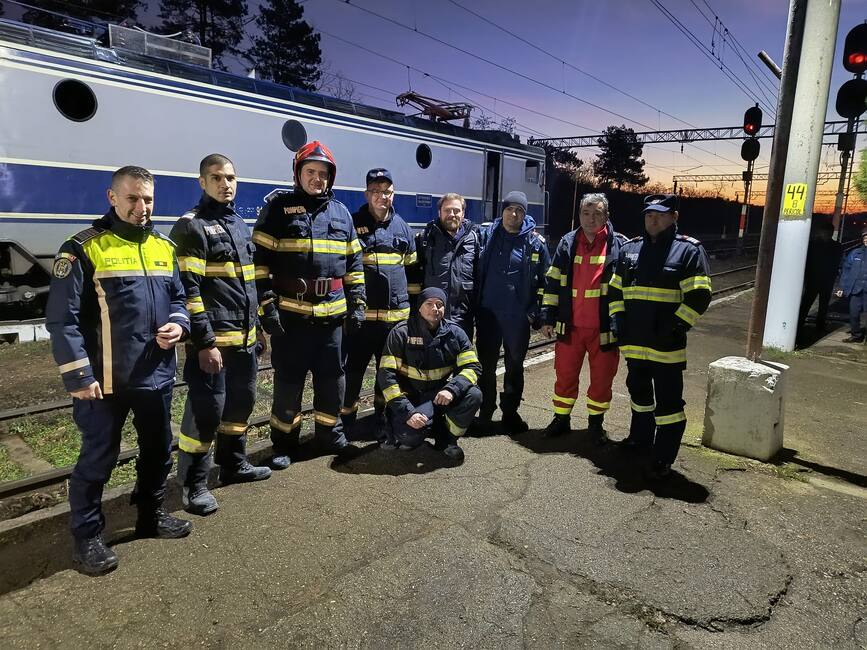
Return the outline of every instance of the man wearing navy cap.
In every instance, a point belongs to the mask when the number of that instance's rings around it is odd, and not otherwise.
[[[391,173],[385,168],[375,168],[367,171],[365,196],[367,201],[352,217],[358,240],[361,245],[367,303],[364,320],[359,329],[348,332],[345,342],[345,354],[346,390],[340,416],[348,435],[352,437],[361,437],[356,425],[356,418],[359,405],[358,399],[363,377],[371,358],[375,356],[378,367],[384,344],[389,332],[395,324],[410,317],[409,300],[406,273],[406,267],[416,262],[415,242],[412,230],[393,208],[395,189]],[[372,420],[374,436],[382,442],[386,439],[385,403],[378,383],[375,387],[375,416]]]
[[[623,442],[626,449],[652,453],[652,462],[648,469],[648,478],[657,480],[669,477],[686,425],[683,398],[683,371],[686,366],[686,334],[708,307],[711,298],[708,257],[700,242],[677,232],[677,197],[671,193],[646,196],[644,210],[645,234],[622,245],[615,271],[610,281],[608,297],[612,331],[627,362],[628,375],[626,381],[631,400],[632,416],[629,437]]]

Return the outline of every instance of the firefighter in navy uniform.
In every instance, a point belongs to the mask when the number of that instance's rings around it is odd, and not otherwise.
[[[341,416],[347,436],[355,426],[358,407],[358,398],[364,374],[373,356],[378,366],[387,335],[397,322],[408,319],[410,311],[406,272],[406,267],[416,262],[415,242],[412,230],[393,208],[394,192],[393,178],[388,170],[381,168],[370,169],[366,176],[366,202],[353,216],[356,233],[362,248],[367,309],[360,329],[348,332],[344,347],[345,353],[346,390]],[[371,420],[379,442],[386,440],[385,404],[379,385],[375,384],[375,416]]]
[[[171,468],[171,403],[176,365],[174,347],[189,331],[189,322],[172,241],[154,230],[150,219],[153,209],[154,177],[144,168],[129,166],[115,171],[108,194],[112,208],[90,228],[73,236],[62,245],[54,263],[46,317],[53,353],[66,389],[73,396],[73,419],[83,435],[80,453],[69,482],[68,492],[74,541],[73,565],[81,572],[95,576],[115,569],[118,563],[117,555],[106,546],[101,535],[106,523],[101,507],[102,492],[117,462],[124,423],[132,410],[138,438],[137,479],[132,498],[138,511],[135,533],[142,537],[178,538],[189,534],[192,523],[170,516],[163,507],[167,475]]]
[[[189,387],[179,436],[178,475],[185,509],[192,514],[206,515],[218,509],[217,501],[207,487],[211,444],[216,437],[216,461],[220,466],[220,481],[225,484],[266,479],[272,474],[268,467],[255,467],[246,460],[247,421],[255,403],[257,363],[256,353],[258,304],[254,274],[253,250],[248,227],[234,209],[237,180],[233,162],[219,154],[212,154],[201,160],[199,181],[203,194],[197,206],[180,218],[171,231],[187,298],[186,303],[191,319],[191,336],[187,343],[184,378]]]
[[[481,404],[482,394],[477,385],[481,366],[472,344],[463,329],[445,318],[446,293],[437,287],[428,287],[420,293],[418,306],[407,321],[397,324],[389,333],[378,370],[378,380],[386,400],[395,440],[392,444],[403,450],[411,450],[421,445],[426,437],[434,436],[436,447],[450,459],[459,462],[465,457],[456,440],[466,432]]]
[[[338,454],[346,455],[355,449],[345,438],[339,416],[345,390],[345,378],[342,361],[343,329],[356,330],[363,322],[366,305],[361,249],[350,214],[344,205],[335,199],[332,190],[336,173],[336,164],[330,151],[317,140],[298,149],[294,163],[294,191],[276,194],[263,208],[253,233],[255,268],[260,309],[260,323],[271,336],[274,394],[270,423],[274,455],[271,461],[272,469],[284,469],[290,465],[290,453],[297,444],[301,423],[301,398],[307,371],[313,374],[315,432]],[[276,312],[266,312],[271,304],[277,304]]]
[[[648,475],[653,480],[666,478],[676,457],[686,425],[683,398],[683,371],[686,366],[686,344],[687,332],[707,308],[711,299],[708,257],[700,242],[677,233],[676,195],[664,194],[646,197],[644,210],[645,234],[624,244],[621,249],[615,272],[610,281],[608,298],[612,329],[627,363],[627,387],[631,398],[632,416],[629,435],[623,443],[626,449],[642,451],[653,450]]]

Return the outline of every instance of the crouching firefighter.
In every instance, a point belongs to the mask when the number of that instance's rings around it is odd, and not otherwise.
[[[272,469],[284,469],[290,465],[290,453],[297,444],[301,425],[301,399],[307,373],[312,370],[315,434],[331,451],[346,456],[356,449],[345,438],[340,420],[340,409],[344,399],[345,378],[342,360],[343,329],[357,330],[365,318],[365,289],[361,249],[350,214],[345,206],[334,198],[332,190],[336,173],[336,164],[330,151],[316,140],[298,149],[294,163],[294,190],[272,196],[263,209],[253,232],[255,269],[262,325],[271,336],[274,393],[270,423],[273,448]],[[277,311],[266,312],[271,304],[277,304]]]
[[[421,445],[427,437],[434,436],[436,449],[441,450],[448,458],[459,462],[465,457],[456,440],[464,434],[481,404],[482,395],[477,383],[481,368],[476,352],[464,331],[453,322],[444,319],[446,295],[440,288],[428,287],[420,293],[418,306],[407,320],[396,325],[389,333],[379,367],[378,378],[388,409],[394,438],[384,447],[411,450]]]
[[[254,275],[253,248],[248,227],[234,209],[237,180],[233,162],[219,154],[211,154],[201,161],[199,181],[203,194],[197,206],[182,216],[169,234],[175,243],[191,324],[191,335],[187,343],[184,376],[188,389],[178,446],[178,480],[182,487],[183,506],[191,514],[206,515],[218,510],[218,503],[207,486],[211,458],[210,447],[216,436],[216,461],[220,468],[220,481],[224,484],[262,480],[271,476],[270,468],[252,466],[246,458],[246,431],[255,400],[257,365],[256,350],[258,305]]]

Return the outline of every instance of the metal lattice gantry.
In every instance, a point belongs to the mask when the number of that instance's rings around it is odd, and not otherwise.
[[[743,173],[739,174],[715,174],[693,175],[677,175],[673,176],[674,183],[695,182],[737,182],[743,180]],[[837,181],[841,175],[839,171],[834,172],[820,171],[817,177],[817,182],[821,184],[831,181]],[[767,181],[768,177],[768,173],[753,173],[752,177],[752,181]]]
[[[715,140],[741,140],[746,137],[742,126],[727,127],[658,131],[636,132],[635,135],[640,143],[684,143]],[[605,138],[604,134],[556,138],[530,138],[527,144],[539,146],[549,145],[556,149],[566,149],[586,147],[599,147],[599,138]],[[847,121],[830,121],[825,123],[824,136],[846,133],[847,128]],[[767,125],[761,127],[755,136],[758,138],[773,138],[775,125]],[[856,126],[856,133],[867,133],[867,127],[864,122],[859,122]]]

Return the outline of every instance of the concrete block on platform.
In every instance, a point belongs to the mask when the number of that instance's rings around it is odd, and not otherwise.
[[[709,365],[707,394],[702,444],[718,450],[764,461],[771,459],[783,447],[785,394],[786,390],[785,373],[789,367],[783,364],[770,362],[754,362],[742,357],[730,356],[719,359]]]

